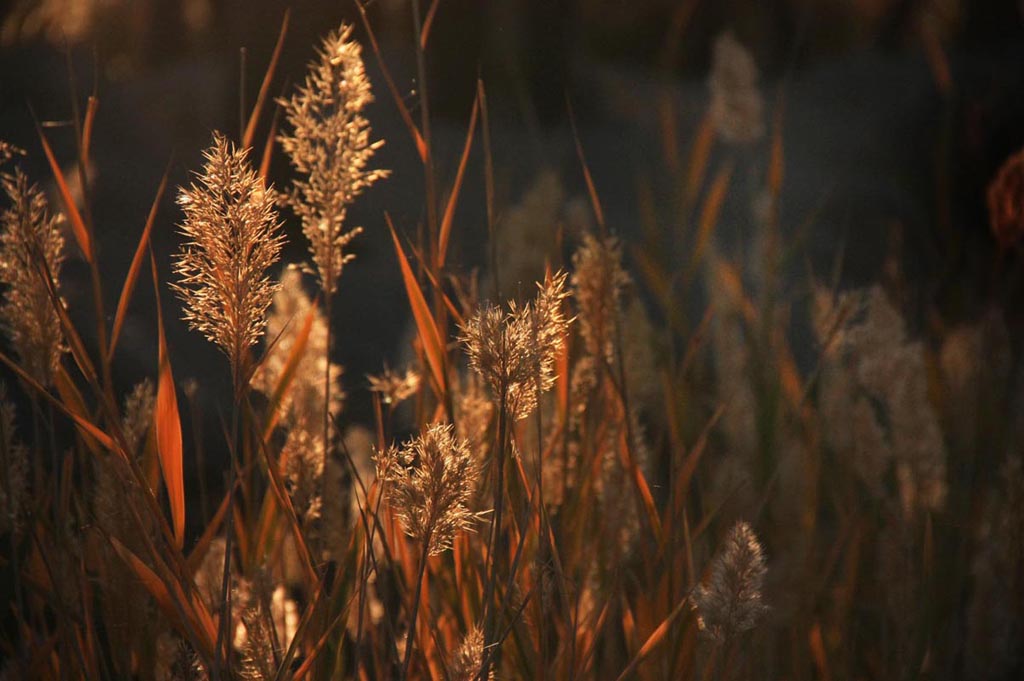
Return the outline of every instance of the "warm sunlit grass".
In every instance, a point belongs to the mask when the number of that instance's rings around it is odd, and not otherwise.
[[[263,120],[279,52],[274,53],[259,99],[237,144],[216,133],[192,184],[177,190],[180,215],[157,216],[161,186],[125,280],[116,282],[99,263],[91,213],[76,203],[42,129],[38,132],[63,203],[54,207],[18,168],[21,151],[0,144],[4,194],[0,244],[6,395],[0,395],[0,564],[9,583],[1,648],[10,678],[421,679],[880,679],[947,678],[984,658],[992,669],[1013,669],[1014,645],[998,637],[1021,633],[1022,473],[1011,424],[992,410],[1011,396],[1005,378],[1014,357],[999,318],[922,339],[913,336],[893,295],[881,287],[839,293],[812,277],[803,293],[788,289],[780,273],[794,261],[777,223],[785,166],[782,120],[765,121],[756,64],[731,34],[716,41],[709,112],[686,146],[671,125],[664,132],[672,194],[647,215],[646,243],[628,243],[607,223],[578,139],[590,206],[582,232],[561,232],[548,253],[520,253],[538,269],[537,286],[506,295],[495,248],[481,280],[490,278],[493,301],[465,295],[482,287],[448,262],[449,244],[460,237],[455,208],[466,173],[483,171],[489,220],[496,221],[486,90],[481,82],[454,178],[436,176],[427,105],[417,123],[382,62],[386,84],[411,138],[422,163],[425,225],[396,224],[384,213],[371,229],[389,229],[414,331],[409,367],[370,377],[370,390],[346,395],[332,349],[331,298],[344,288],[349,244],[360,235],[344,218],[364,189],[389,174],[373,164],[378,142],[362,108],[373,99],[353,27],[327,35],[296,94],[279,101],[287,130]],[[162,319],[178,314],[224,352],[235,389],[218,451],[205,457],[222,465],[228,489],[205,510],[185,481],[185,461],[198,455],[181,435],[198,385],[177,386],[189,358],[168,352]],[[737,159],[712,160],[711,148],[765,139],[764,212],[752,272],[725,254],[714,236]],[[118,338],[139,282],[154,286],[163,316],[151,335],[159,373],[137,387],[114,384]],[[89,267],[98,346],[85,343],[61,301],[60,266],[70,247]],[[148,241],[157,220],[178,223],[182,243],[170,281],[160,280]],[[793,315],[815,333],[815,357],[810,370],[797,361],[788,336]],[[951,470],[972,470],[981,446],[999,447],[1000,472],[960,483]],[[346,399],[373,399],[372,430],[341,424]],[[268,156],[285,152],[296,175],[289,188],[267,187]],[[306,239],[311,261],[290,269],[279,259],[283,239]],[[518,221],[559,229],[538,200],[519,209]],[[84,174],[97,108],[91,101],[78,131]],[[966,645],[950,654],[951,621],[970,632]],[[121,291],[112,324],[103,308],[103,289]],[[965,420],[957,402],[987,392],[989,396]],[[431,37],[416,15],[421,56]],[[23,394],[28,413],[15,414],[11,393]],[[483,169],[468,162],[475,145],[484,148]],[[71,229],[72,245],[61,238],[58,211]],[[364,22],[366,42],[380,59],[371,25]],[[698,319],[688,301],[707,301]]]

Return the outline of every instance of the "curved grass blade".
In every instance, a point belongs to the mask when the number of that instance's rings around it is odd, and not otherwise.
[[[446,386],[445,373],[444,345],[429,308],[403,250],[389,215],[385,212],[385,218],[391,233],[410,305],[420,338],[423,344],[428,363],[439,390],[444,391]]]
[[[143,258],[148,248],[151,233],[160,202],[166,188],[170,168],[168,165],[155,196],[142,235],[133,258],[120,295],[107,353],[108,362],[112,360],[127,311],[128,306],[133,295],[135,286],[142,264]]]
[[[64,205],[73,234],[86,262],[93,263],[93,249],[91,237],[68,186],[65,177],[41,128],[37,122],[36,127],[46,157],[48,161]]]
[[[262,109],[265,103],[271,82],[279,61],[290,20],[290,10],[286,8],[277,41],[258,93],[256,101],[247,123],[242,139],[241,148],[251,148]]]
[[[150,256],[158,323],[158,383],[154,417],[158,457],[170,505],[176,548],[182,549],[184,541],[185,505],[182,438],[180,417],[170,359],[168,354],[160,300],[155,259],[150,249]]]
[[[445,210],[439,230],[439,238],[437,258],[437,270],[440,271],[444,266],[455,210],[464,178],[465,171],[472,146],[479,110],[479,98],[475,98],[471,114],[470,123],[455,179]],[[425,26],[425,32],[429,26]]]

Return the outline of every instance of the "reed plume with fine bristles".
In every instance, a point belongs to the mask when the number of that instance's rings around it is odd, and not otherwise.
[[[742,144],[754,142],[761,138],[765,131],[763,116],[764,105],[758,86],[758,67],[753,57],[730,30],[719,35],[714,42],[712,70],[708,81],[711,95],[710,114],[718,132],[725,141]]]
[[[1000,268],[985,287],[986,310],[949,309],[888,269],[886,284],[836,294],[790,270],[803,244],[782,245],[794,224],[779,210],[785,154],[780,104],[762,101],[753,54],[728,33],[712,43],[709,111],[691,136],[675,97],[633,103],[664,133],[663,158],[637,175],[642,242],[615,199],[602,208],[603,167],[586,167],[593,130],[576,138],[584,183],[542,169],[531,182],[496,156],[491,122],[507,120],[506,93],[490,102],[480,82],[459,157],[450,121],[432,129],[426,78],[447,14],[444,3],[413,2],[417,79],[393,78],[374,32],[376,10],[326,36],[300,86],[281,99],[282,131],[263,117],[271,88],[294,75],[268,69],[244,137],[268,134],[260,158],[216,135],[192,184],[180,190],[177,219],[155,201],[118,300],[119,352],[102,340],[109,319],[97,304],[95,330],[82,325],[81,293],[70,286],[88,262],[61,266],[59,227],[71,229],[84,253],[111,253],[108,206],[93,213],[92,166],[111,176],[94,92],[86,110],[39,122],[64,219],[13,166],[25,152],[0,141],[0,244],[2,281],[0,416],[0,582],[8,596],[0,624],[1,678],[299,679],[709,679],[996,679],[1020,677],[1024,557],[1024,387],[1019,318],[997,293],[1017,265],[1013,174],[1000,176]],[[350,291],[337,288],[352,259],[354,207],[385,174],[366,115],[372,98],[356,34],[366,34],[410,139],[396,145],[424,167],[425,221],[392,209],[400,279]],[[188,323],[228,355],[236,383],[229,422],[218,380],[204,381],[202,358],[184,355],[172,329],[153,328],[160,378],[138,376],[129,360],[143,335],[133,291],[152,235],[176,220],[185,239],[171,275]],[[478,272],[463,218],[485,202],[493,271]],[[305,264],[278,269],[286,220],[309,239]],[[718,230],[747,208],[754,188],[755,218],[739,245]],[[344,388],[335,355],[384,369]],[[346,316],[366,305],[330,305],[349,296],[373,295],[377,320]],[[406,339],[365,336],[379,321],[408,322]],[[263,184],[281,151],[289,159],[279,193]],[[72,133],[79,150],[80,179],[65,175]],[[271,65],[288,63],[287,17]],[[483,160],[483,197],[475,196],[475,176]],[[192,409],[178,413],[178,384]],[[35,285],[20,307],[8,302]]]
[[[314,303],[304,288],[301,271],[291,265],[282,272],[266,321],[267,337],[275,340],[252,379],[253,387],[270,397],[287,369],[287,363],[309,314],[312,318],[304,351],[293,371],[290,389],[282,398],[278,408],[280,416],[292,424],[301,422],[307,427],[313,427],[322,414],[324,407],[323,383],[329,355],[327,320],[321,310]],[[331,386],[329,407],[331,415],[338,415],[342,410],[346,395],[341,386],[342,366],[332,362],[329,368]]]
[[[578,319],[580,334],[584,340],[585,350],[588,355],[611,363],[623,289],[632,282],[621,265],[621,245],[616,237],[599,238],[587,231],[582,243],[573,256],[574,273],[572,278],[573,296],[579,311]]]
[[[0,324],[8,336],[27,373],[43,385],[50,385],[64,350],[62,326],[51,294],[57,291],[64,257],[64,239],[59,228],[59,218],[51,212],[44,193],[18,167],[13,173],[0,173],[0,184],[10,204],[0,215],[0,283],[7,287],[0,305]]]
[[[390,405],[396,405],[411,397],[420,389],[421,376],[414,370],[408,367],[404,373],[395,371],[386,366],[381,374],[367,376],[370,391],[379,394],[384,403]]]
[[[292,131],[278,138],[293,166],[304,179],[295,179],[285,201],[300,218],[322,289],[328,294],[335,292],[343,266],[353,257],[344,253],[345,248],[358,233],[360,228],[345,229],[348,206],[369,186],[388,175],[388,171],[368,168],[372,157],[384,141],[371,141],[370,123],[361,112],[373,101],[370,82],[366,75],[359,43],[352,39],[353,26],[344,24],[323,39],[304,82],[290,98],[279,100]]]
[[[496,399],[501,400],[503,391],[507,412],[516,419],[526,418],[536,408],[538,395],[547,391],[554,383],[553,367],[571,320],[563,314],[562,302],[569,295],[566,289],[567,273],[554,274],[538,286],[539,292],[534,300],[523,305],[511,301],[507,313],[498,307],[486,305],[462,325],[460,339],[466,349],[470,364],[490,388]]]
[[[484,640],[483,631],[478,627],[474,626],[467,632],[459,646],[454,652],[449,663],[449,678],[453,681],[472,681],[478,677],[483,662],[484,646]],[[486,678],[491,681],[496,677],[492,669]]]
[[[731,529],[713,562],[706,582],[698,586],[692,597],[699,614],[699,626],[706,635],[717,641],[725,641],[733,636],[753,628],[766,610],[761,596],[766,569],[765,559],[760,543],[748,523],[740,521]]]
[[[199,331],[224,351],[237,378],[244,366],[248,352],[264,332],[266,311],[278,286],[268,277],[267,270],[277,261],[284,240],[275,208],[275,191],[266,186],[250,165],[247,150],[239,150],[222,135],[215,133],[212,145],[204,152],[205,163],[196,183],[179,191],[178,203],[186,216],[179,229],[186,239],[174,262],[179,281],[171,285],[185,305],[184,318],[192,329]]]
[[[472,529],[476,519],[467,506],[474,493],[479,473],[468,444],[456,436],[451,424],[434,424],[421,435],[391,454],[397,458],[391,463],[382,465],[378,462],[378,476],[388,481],[388,502],[395,511],[407,534],[426,545],[428,555],[436,555],[450,548],[456,531]]]

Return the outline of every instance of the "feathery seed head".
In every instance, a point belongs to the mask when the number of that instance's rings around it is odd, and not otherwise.
[[[462,325],[460,339],[466,348],[470,364],[489,386],[494,396],[500,397],[504,389],[507,412],[517,419],[527,418],[536,406],[538,396],[554,385],[554,363],[562,348],[571,319],[565,318],[561,304],[568,295],[565,287],[567,276],[564,272],[550,277],[542,285],[538,283],[539,293],[533,301],[521,306],[511,302],[507,313],[497,307],[486,305]]]
[[[383,465],[378,458],[378,475],[390,483],[387,491],[388,502],[396,512],[407,534],[418,541],[427,542],[429,555],[437,555],[450,548],[456,531],[472,529],[475,518],[467,506],[474,493],[479,473],[467,442],[456,437],[451,424],[436,424],[397,451],[397,459]],[[382,458],[387,459],[394,455],[385,454]]]
[[[574,274],[572,278],[573,291],[579,311],[579,325],[586,351],[590,355],[611,360],[613,348],[616,320],[620,311],[620,301],[624,288],[630,284],[630,278],[621,265],[622,254],[620,241],[614,236],[599,238],[588,232],[583,236],[583,242],[573,256]]]
[[[385,404],[396,405],[416,394],[420,385],[421,377],[414,369],[407,368],[404,374],[392,371],[389,367],[385,366],[384,371],[377,375],[367,375],[371,392],[379,393]]]
[[[293,266],[283,270],[267,319],[267,336],[276,341],[253,376],[252,386],[268,396],[272,395],[280,382],[299,335],[314,304],[303,286],[301,273]],[[329,352],[327,320],[322,312],[318,309],[313,311],[313,318],[303,354],[294,371],[291,386],[279,405],[280,415],[289,424],[305,423],[311,427],[321,423],[324,409],[324,382]],[[339,364],[330,363],[330,412],[333,417],[342,412],[345,396],[340,380],[343,370]]]
[[[449,678],[453,681],[473,681],[479,675],[483,661],[484,645],[484,638],[482,629],[474,626],[467,633],[453,655],[449,663]],[[493,681],[495,675],[492,668],[487,679]]]
[[[136,452],[138,448],[149,429],[152,420],[155,401],[155,389],[152,381],[147,378],[137,384],[125,398],[122,422],[122,428],[129,452]]]
[[[0,166],[2,166],[12,159],[15,156],[25,156],[25,151],[3,140],[0,140]]]
[[[756,141],[764,135],[765,129],[763,118],[764,105],[758,86],[759,76],[757,66],[751,54],[735,37],[731,31],[721,34],[716,38],[713,49],[713,61],[709,84],[711,94],[710,113],[718,132],[725,141],[735,143],[748,143]]]
[[[822,372],[819,403],[827,441],[853,468],[876,496],[882,495],[887,474],[891,468],[895,473],[904,510],[908,514],[917,509],[938,510],[945,504],[947,452],[937,413],[929,398],[928,374],[923,343],[909,340],[903,318],[879,285],[869,289],[848,292],[833,300],[832,294],[819,290],[816,294],[816,330],[820,344],[827,350]]]
[[[52,287],[57,288],[64,257],[64,239],[60,231],[58,217],[51,213],[44,193],[17,168],[12,174],[0,173],[0,184],[10,203],[0,214],[0,284],[7,286],[0,307],[0,326],[7,334],[26,372],[43,385],[50,385],[65,348],[60,320],[50,293],[48,277],[52,280]]]
[[[712,563],[707,581],[696,588],[692,597],[699,614],[698,624],[703,633],[716,641],[723,641],[735,635],[753,628],[767,609],[762,600],[761,592],[766,570],[765,559],[761,546],[749,524],[741,521],[734,526],[727,537],[725,543]]]
[[[353,256],[344,254],[345,247],[360,232],[359,228],[344,230],[347,207],[369,186],[388,175],[388,171],[368,168],[372,155],[384,142],[370,142],[371,128],[362,111],[373,99],[370,83],[366,75],[359,43],[351,39],[353,26],[344,24],[323,40],[304,82],[289,99],[279,100],[292,131],[292,135],[281,135],[279,139],[293,166],[305,178],[295,181],[285,200],[301,220],[322,288],[329,293],[334,292],[343,267]]]
[[[225,352],[236,375],[240,374],[248,351],[264,332],[266,311],[278,287],[266,272],[277,260],[284,241],[275,207],[275,194],[252,169],[245,150],[238,150],[221,135],[215,133],[213,143],[204,154],[206,161],[197,183],[179,190],[178,202],[186,216],[179,229],[185,240],[174,263],[180,281],[172,286],[185,305],[184,318],[192,329],[200,331]]]
[[[278,405],[278,414],[288,433],[281,455],[292,501],[300,518],[310,520],[320,516],[322,503],[320,490],[330,439],[325,443],[322,421],[324,414],[324,383],[328,368],[328,322],[304,290],[301,273],[295,268],[287,268],[282,274],[267,320],[268,336],[277,340],[252,378],[252,387],[271,397],[280,385],[308,316],[313,315],[304,350],[293,370],[290,387]],[[340,384],[341,366],[330,362],[329,369],[330,391],[330,415],[335,416],[342,411],[345,394]]]

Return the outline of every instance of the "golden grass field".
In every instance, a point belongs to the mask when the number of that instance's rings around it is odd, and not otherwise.
[[[413,1],[417,91],[391,73],[371,18],[357,2],[359,22],[324,29],[318,45],[289,44],[286,13],[274,51],[248,57],[266,69],[235,134],[214,131],[188,182],[155,186],[147,220],[133,228],[131,263],[101,263],[105,233],[90,195],[94,131],[105,126],[101,92],[81,97],[70,81],[75,159],[56,156],[53,125],[38,119],[31,149],[0,141],[0,264],[3,391],[0,395],[0,565],[4,611],[0,636],[3,679],[607,679],[802,680],[1011,679],[1024,672],[1024,384],[1019,321],[1024,156],[1011,156],[987,184],[993,301],[953,320],[942,316],[889,253],[878,254],[878,282],[843,286],[840,270],[814,272],[778,209],[788,179],[785,93],[765,91],[753,55],[733,31],[712,41],[706,103],[695,129],[680,129],[670,96],[640,103],[659,114],[660,182],[640,186],[636,226],[611,224],[568,103],[580,198],[567,213],[560,179],[541,173],[518,204],[497,197],[488,83],[479,78],[455,159],[437,158],[425,62],[435,54],[436,3]],[[387,315],[409,320],[400,364],[364,377],[343,372],[334,348],[360,331],[358,319],[338,320],[338,301],[374,292],[353,290],[346,278],[362,265],[357,246],[373,230],[383,235],[405,300]],[[217,349],[230,390],[218,413],[201,415],[204,378],[167,339],[165,324],[177,318]],[[118,368],[139,292],[152,302],[147,379],[126,385]],[[717,229],[739,177],[758,186],[751,242],[735,253]],[[401,171],[421,180],[419,220],[360,201]],[[486,263],[471,267],[454,260],[469,232],[486,235]],[[486,224],[464,224],[457,209],[471,187],[481,187]],[[413,150],[416,168],[385,168],[379,160],[384,142]],[[406,134],[385,140],[374,132],[374,111],[396,110]],[[310,59],[306,74],[279,72],[282,51],[300,51]],[[176,235],[169,260],[152,247],[161,228]],[[936,42],[928,54],[942,86],[942,47]],[[374,418],[362,424],[347,417],[355,400]],[[269,182],[273,158],[289,167],[285,181]],[[67,267],[84,283],[69,306]],[[375,218],[357,227],[348,217],[353,205]],[[199,418],[215,423],[213,441],[201,439]]]

